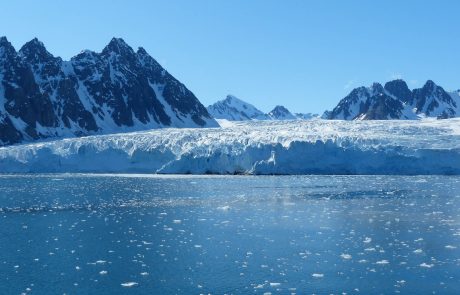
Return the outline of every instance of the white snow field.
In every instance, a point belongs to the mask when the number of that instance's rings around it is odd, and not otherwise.
[[[207,173],[224,174],[431,174],[460,174],[460,119],[437,120],[426,119],[415,121],[338,121],[334,120],[288,121],[252,121],[236,122],[220,121],[223,128],[184,129],[173,128],[118,134],[82,137],[4,147],[0,148],[0,173],[92,172],[105,173],[128,173],[203,174]]]

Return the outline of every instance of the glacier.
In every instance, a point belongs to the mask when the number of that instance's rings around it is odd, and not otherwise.
[[[385,174],[406,175],[429,174],[460,174],[460,118],[443,120],[425,119],[418,121],[402,121],[398,120],[380,121],[304,120],[290,121],[245,121],[241,122],[219,121],[221,128],[170,128],[119,134],[97,135],[0,147],[0,173],[47,173],[62,172],[194,174]]]

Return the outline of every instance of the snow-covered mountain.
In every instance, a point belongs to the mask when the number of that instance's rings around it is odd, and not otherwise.
[[[316,115],[306,114],[298,114],[294,115],[287,109],[283,106],[279,105],[267,114],[261,111],[254,106],[232,95],[228,95],[224,100],[221,100],[207,107],[208,112],[216,119],[223,119],[231,121],[263,120],[280,120],[311,119]]]
[[[219,126],[191,91],[166,71],[142,47],[135,51],[120,38],[113,38],[101,53],[85,50],[67,62],[53,55],[48,52],[42,42],[35,39],[27,43],[17,52],[5,36],[0,38],[0,145],[10,144],[50,137],[73,136],[141,130],[164,127],[212,127]]]
[[[353,89],[350,94],[343,98],[333,110],[324,113],[323,118],[330,119],[355,120],[353,119],[375,120],[398,119],[416,119],[422,117],[433,117],[441,119],[450,118],[460,116],[460,105],[459,92],[448,93],[441,87],[437,85],[429,79],[422,88],[410,90],[405,82],[401,79],[392,81],[386,83],[384,87],[379,83],[375,83],[369,87],[361,87]]]
[[[230,174],[238,173],[259,174],[460,174],[460,119],[437,120],[433,119],[420,120],[358,121],[328,120],[247,121],[233,122],[224,128],[204,128],[186,129],[168,128],[130,133],[93,136],[11,146],[0,148],[0,173],[13,172],[78,172],[187,173],[202,174],[207,173]]]
[[[292,114],[288,109],[283,106],[279,105],[277,105],[273,110],[268,113],[268,115],[271,119],[276,120],[294,120],[298,118]]]
[[[256,119],[259,120],[267,120],[271,118],[254,106],[232,95],[228,95],[225,99],[219,101],[207,107],[208,112],[216,119],[225,119],[231,121],[240,121]]]

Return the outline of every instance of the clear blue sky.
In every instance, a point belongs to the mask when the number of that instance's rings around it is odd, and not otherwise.
[[[421,86],[429,78],[449,90],[460,89],[460,1],[313,1],[221,0],[109,1],[45,1],[3,1],[0,12],[0,35],[6,35],[17,49],[32,38],[37,37],[44,42],[50,52],[67,60],[85,48],[100,52],[113,36],[121,37],[134,48],[142,46],[171,73],[185,84],[206,106],[230,93],[250,102],[267,112],[277,104],[282,104],[296,112],[319,112],[330,109],[354,87],[370,84],[375,81],[384,82],[396,77],[404,78],[411,88]]]

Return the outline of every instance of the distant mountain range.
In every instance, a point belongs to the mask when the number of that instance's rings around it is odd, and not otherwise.
[[[99,53],[86,50],[66,61],[49,53],[42,42],[35,38],[16,51],[6,37],[0,37],[0,146],[53,137],[66,137],[126,132],[166,127],[219,127],[214,118],[234,121],[253,120],[290,120],[319,118],[316,114],[292,113],[280,104],[266,114],[248,103],[231,95],[205,108],[190,90],[170,74],[141,47],[136,52],[120,38],[115,38]],[[460,90],[449,93],[429,79],[422,88],[410,90],[404,80],[393,80],[383,85],[376,83],[369,87],[354,88],[332,111],[326,111],[321,117],[325,119],[360,120],[415,119],[426,117],[442,119],[460,116]]]
[[[101,53],[85,50],[67,62],[49,53],[41,41],[34,39],[27,43],[17,52],[6,37],[0,37],[0,146],[43,138],[122,132],[165,127],[218,127],[217,123],[209,114],[192,92],[170,74],[141,47],[136,52],[120,38],[113,38]]]
[[[437,85],[429,79],[422,88],[410,90],[405,81],[400,79],[387,82],[383,87],[380,83],[375,83],[369,87],[361,87],[353,89],[346,97],[342,99],[332,111],[326,111],[322,117],[326,119],[354,120],[358,119],[365,120],[410,119],[416,119],[426,117],[431,117],[442,119],[456,117],[460,116],[460,91],[447,92],[441,87]]]
[[[306,119],[310,119],[318,117],[318,115],[309,113],[305,114],[300,113],[292,114],[288,109],[283,106],[278,105],[273,110],[268,113],[264,113],[251,104],[248,103],[232,95],[228,95],[225,99],[219,101],[207,107],[208,112],[216,119],[225,119],[231,121],[261,120],[285,120]]]

